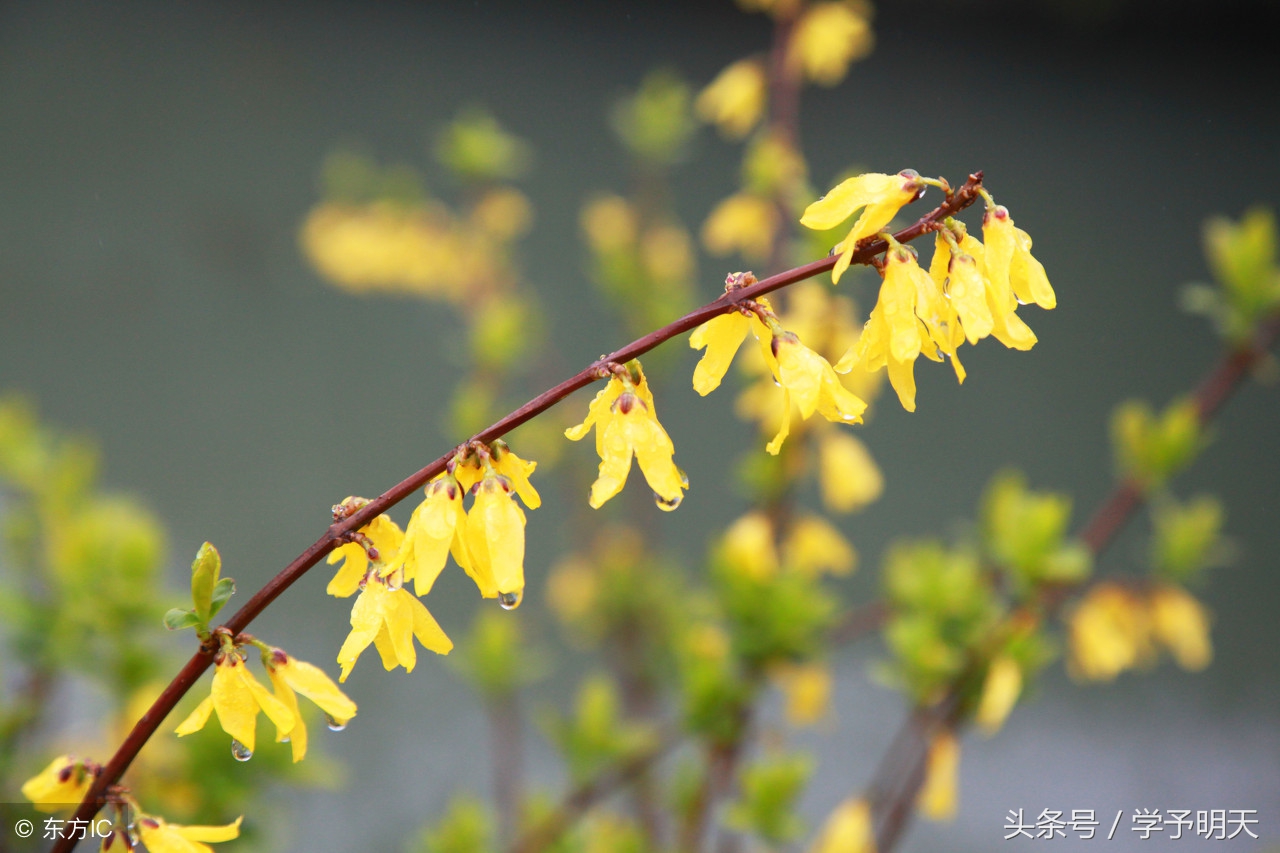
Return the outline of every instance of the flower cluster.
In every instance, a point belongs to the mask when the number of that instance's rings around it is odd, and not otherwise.
[[[625,365],[614,365],[610,370],[608,384],[593,399],[583,422],[564,431],[567,438],[575,441],[583,439],[594,426],[596,433],[596,448],[601,460],[598,475],[590,490],[589,504],[597,509],[622,490],[629,474],[633,455],[652,490],[658,507],[669,512],[679,506],[688,487],[688,477],[673,463],[674,445],[657,418],[654,400],[639,362],[632,361]]]
[[[1149,665],[1155,660],[1157,644],[1164,646],[1181,668],[1192,671],[1204,669],[1213,657],[1209,631],[1209,616],[1199,601],[1176,584],[1160,583],[1143,590],[1128,588],[1115,583],[1100,583],[1075,607],[1068,617],[1070,644],[1069,671],[1075,678],[1098,681],[1110,681],[1123,671]]]
[[[883,234],[889,245],[883,265],[883,284],[861,339],[837,362],[836,369],[844,373],[858,364],[869,370],[888,369],[888,377],[905,409],[915,411],[914,361],[921,354],[937,362],[950,357],[959,382],[966,376],[957,354],[959,346],[992,336],[1012,349],[1030,350],[1037,338],[1016,313],[1018,304],[1034,303],[1047,310],[1056,307],[1056,297],[1042,265],[1031,253],[1031,237],[1016,227],[1008,211],[983,191],[987,206],[983,222],[983,243],[968,234],[963,225],[950,218],[939,226],[934,256],[927,272],[920,267],[915,250]],[[828,230],[861,211],[848,235],[834,248],[841,254],[833,269],[833,283],[847,270],[858,242],[878,234],[904,205],[918,197],[929,184],[945,184],[907,169],[897,175],[865,174],[846,180],[806,209],[800,223],[815,230]]]
[[[338,655],[344,682],[361,653],[372,643],[376,647],[387,670],[402,666],[409,672],[416,666],[415,636],[425,648],[446,655],[453,645],[423,604],[404,587],[412,580],[417,596],[426,596],[443,570],[450,554],[475,582],[484,598],[496,598],[506,610],[520,605],[524,587],[525,516],[515,497],[531,510],[541,505],[540,497],[528,479],[537,464],[520,458],[501,440],[488,445],[477,442],[461,447],[444,472],[425,485],[423,502],[415,509],[404,532],[386,515],[378,515],[329,556],[329,563],[344,562],[328,587],[329,594],[344,598],[360,591],[351,615],[352,629]],[[365,505],[361,499],[349,498],[337,508],[345,511]],[[469,492],[474,497],[469,511],[463,509],[463,496]]]

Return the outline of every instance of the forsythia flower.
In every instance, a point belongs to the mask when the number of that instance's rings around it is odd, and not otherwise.
[[[881,231],[893,218],[902,207],[916,198],[925,187],[916,171],[908,169],[894,175],[870,173],[847,179],[807,207],[800,221],[802,225],[811,229],[824,231],[835,227],[861,209],[861,213],[846,238],[834,247],[841,254],[833,270],[833,283],[838,281],[850,264],[852,255],[858,241]]]
[[[749,332],[753,333],[760,345],[763,356],[773,370],[774,358],[771,347],[772,333],[754,312],[745,314],[733,311],[713,318],[695,329],[690,338],[690,348],[705,350],[693,373],[693,388],[704,397],[719,386],[735,355]],[[763,298],[755,300],[767,310],[772,310],[767,300]]]
[[[762,579],[773,576],[779,570],[779,558],[774,541],[773,525],[763,512],[753,511],[738,519],[725,530],[721,547],[721,554],[734,568],[753,578]]]
[[[293,761],[301,761],[307,750],[307,730],[299,710],[296,693],[300,693],[320,707],[334,727],[343,727],[356,713],[357,705],[344,694],[324,672],[314,665],[289,656],[284,650],[276,648],[263,658],[276,695],[294,716],[295,724],[289,735]]]
[[[934,360],[942,360],[941,351],[950,354],[958,377],[963,382],[964,372],[955,352],[963,333],[955,319],[955,310],[943,297],[935,281],[918,266],[914,253],[910,248],[894,244],[886,254],[884,277],[877,303],[857,343],[840,360],[835,369],[845,372],[856,364],[874,370],[887,365],[889,378],[905,410],[915,410],[914,361],[922,353]]]
[[[813,725],[829,715],[832,686],[832,677],[829,667],[820,663],[782,665],[770,673],[785,696],[785,714],[789,723],[795,726],[806,726]]]
[[[835,575],[848,575],[856,566],[856,554],[852,546],[836,528],[820,516],[805,514],[795,520],[783,546],[784,563],[790,570],[806,575],[813,576],[825,571]]]
[[[801,344],[793,333],[774,334],[772,345],[776,366],[775,377],[784,390],[783,417],[779,432],[766,447],[769,453],[776,455],[790,430],[790,405],[793,400],[799,407],[802,419],[807,419],[816,411],[829,421],[850,423],[861,422],[866,403],[842,385],[830,363],[820,355]]]
[[[1002,655],[994,659],[990,664],[975,717],[976,724],[989,736],[994,735],[1000,728],[1017,702],[1022,689],[1022,671],[1016,661],[1009,657]]]
[[[1068,617],[1070,642],[1069,672],[1076,678],[1108,682],[1125,670],[1147,662],[1152,657],[1150,616],[1144,601],[1136,595],[1116,584],[1102,583],[1093,588]]]
[[[657,419],[653,397],[638,362],[633,362],[635,379],[612,375],[607,386],[594,397],[583,423],[565,430],[565,436],[574,441],[582,439],[594,425],[596,432],[596,448],[601,460],[598,476],[591,488],[589,504],[597,509],[621,490],[629,474],[633,454],[654,494],[658,506],[665,510],[675,509],[680,503],[688,483],[684,473],[673,463],[674,447],[668,435]]]
[[[832,86],[840,82],[851,63],[868,55],[873,47],[874,37],[867,19],[844,3],[828,2],[813,5],[796,24],[788,50],[787,65],[793,72],[801,69],[809,79],[822,85]]]
[[[1161,585],[1152,592],[1150,603],[1153,634],[1168,649],[1179,666],[1190,671],[1199,671],[1208,666],[1212,658],[1212,649],[1209,633],[1209,618],[1201,604],[1181,588],[1173,585]]]
[[[779,225],[779,216],[776,206],[767,199],[755,194],[742,192],[735,194],[723,200],[711,211],[703,225],[701,239],[708,251],[715,255],[726,255],[736,250],[744,257],[756,261],[764,261],[772,250],[774,237]]]
[[[100,770],[99,766],[71,755],[63,755],[55,759],[40,773],[24,782],[21,788],[22,795],[32,802],[36,809],[43,812],[51,812],[71,804],[79,803],[87,792],[94,778]]]
[[[1048,280],[1042,264],[1031,255],[1032,240],[1027,233],[1016,227],[1005,206],[997,205],[986,210],[983,222],[983,233],[986,250],[986,271],[994,286],[1001,290],[1010,290],[1021,303],[1033,302],[1046,310],[1056,308],[1056,296]]]
[[[259,683],[235,649],[228,646],[215,655],[215,670],[210,697],[205,698],[175,730],[180,737],[201,730],[206,724],[211,714],[216,711],[220,726],[248,755],[256,748],[256,722],[259,711],[264,712],[276,727],[279,739],[288,736],[296,725],[295,712]]]
[[[722,134],[733,139],[741,139],[757,124],[763,112],[766,95],[765,71],[761,62],[754,59],[742,59],[728,66],[700,93],[695,103],[695,109],[699,117],[707,122],[716,124]]]
[[[136,824],[141,841],[149,853],[213,853],[212,848],[203,842],[217,843],[237,838],[243,818],[239,818],[233,823],[221,826],[186,826],[168,823],[161,818],[145,815],[137,819]]]
[[[950,820],[955,816],[957,780],[960,753],[958,740],[953,731],[943,731],[934,738],[930,746],[927,761],[926,777],[919,795],[919,808],[924,815],[934,820]]]
[[[878,499],[883,490],[884,482],[882,474],[864,443],[855,436],[834,429],[821,436],[818,447],[819,483],[823,503],[832,512],[851,513]]]
[[[326,592],[336,597],[348,597],[358,591],[370,568],[368,552],[360,542],[347,542],[332,550],[326,560],[330,565],[342,559],[345,561],[327,587]],[[358,532],[366,537],[376,550],[380,561],[390,560],[400,552],[404,536],[402,532],[392,519],[385,515],[378,515]]]
[[[448,555],[452,552],[456,562],[466,570],[470,563],[465,544],[466,517],[462,505],[462,488],[454,476],[446,473],[434,478],[424,489],[425,499],[413,512],[400,545],[394,556],[379,573],[385,578],[398,570],[403,570],[403,583],[414,582],[417,596],[426,595],[445,566]]]
[[[368,578],[352,610],[350,620],[352,629],[339,651],[337,660],[341,667],[340,682],[345,681],[360,655],[371,643],[376,646],[386,670],[401,666],[411,672],[416,664],[416,653],[413,642],[415,635],[424,647],[439,654],[448,654],[453,645],[423,604],[408,591],[398,586],[392,589],[384,578],[374,575]]]
[[[525,515],[513,498],[513,482],[503,475],[493,474],[483,477],[473,488],[474,500],[466,522],[466,549],[470,557],[468,572],[485,598],[497,597],[502,606],[509,609],[519,605],[524,589]],[[526,497],[526,505],[533,509],[539,502],[530,503]]]
[[[876,848],[869,804],[865,799],[851,797],[840,804],[828,817],[818,837],[809,849],[809,853],[875,853]]]

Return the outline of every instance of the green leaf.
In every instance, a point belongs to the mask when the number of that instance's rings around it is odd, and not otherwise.
[[[206,541],[200,548],[192,565],[191,589],[195,612],[206,622],[212,617],[212,596],[220,571],[220,556],[216,548]]]
[[[200,626],[205,623],[195,611],[177,608],[172,608],[164,614],[163,621],[166,628],[171,631]]]
[[[236,592],[236,587],[234,579],[230,578],[220,578],[213,589],[208,620],[212,620],[222,608],[226,602]]]

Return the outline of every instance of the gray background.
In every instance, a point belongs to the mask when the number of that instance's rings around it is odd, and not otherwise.
[[[51,421],[98,436],[109,486],[141,496],[168,526],[174,588],[200,541],[213,540],[243,590],[256,588],[324,529],[328,506],[349,493],[373,495],[443,451],[438,408],[449,386],[447,348],[457,341],[449,311],[395,299],[355,299],[325,286],[299,256],[295,230],[315,196],[318,164],[338,144],[355,143],[384,160],[424,163],[428,136],[462,106],[481,101],[539,152],[527,189],[537,206],[538,224],[523,248],[527,274],[548,304],[563,375],[622,341],[583,275],[576,211],[586,193],[623,186],[624,157],[603,121],[608,103],[655,64],[670,64],[698,83],[768,39],[765,22],[720,3],[473,4],[9,3],[0,6],[0,388],[28,391]],[[1107,415],[1116,400],[1139,394],[1161,405],[1210,365],[1216,345],[1202,322],[1175,310],[1178,285],[1207,277],[1198,240],[1203,217],[1273,200],[1280,185],[1272,5],[1214,3],[1214,17],[1192,4],[915,3],[881,9],[878,51],[839,88],[807,93],[802,122],[816,184],[854,161],[883,172],[908,167],[958,180],[977,167],[1035,242],[1061,300],[1054,313],[1023,310],[1042,342],[1026,355],[986,343],[968,355],[969,381],[957,389],[948,370],[924,364],[914,416],[886,403],[863,433],[889,480],[884,499],[846,526],[871,567],[891,535],[944,533],[971,514],[983,482],[1004,464],[1025,469],[1035,485],[1072,491],[1083,513],[1110,485]],[[986,850],[999,843],[1008,809],[1258,808],[1264,842],[1280,833],[1280,670],[1275,648],[1279,391],[1253,385],[1231,403],[1215,429],[1219,440],[1176,486],[1182,495],[1213,489],[1225,500],[1240,559],[1217,575],[1206,597],[1216,614],[1214,667],[1194,677],[1167,666],[1109,687],[1074,688],[1057,666],[995,741],[966,741],[958,822],[917,827],[905,849]],[[413,675],[383,673],[367,660],[347,683],[362,712],[346,733],[323,740],[351,769],[344,791],[300,796],[285,849],[389,849],[459,789],[488,790],[484,724],[465,688],[440,661],[424,658]],[[742,508],[726,487],[722,442],[755,440],[730,416],[728,395],[699,402],[683,378],[662,389],[664,419],[694,486],[680,511],[657,520],[665,542],[700,554],[708,535]],[[815,816],[864,783],[899,715],[899,700],[865,675],[876,650],[868,645],[840,658],[839,729],[822,736],[823,764],[805,808]],[[323,596],[324,576],[305,580],[256,624],[254,631],[319,663],[330,659],[346,630],[347,604]],[[734,185],[739,153],[706,133],[677,177],[682,215],[693,225]],[[531,597],[536,598],[572,497],[552,491],[529,525]],[[432,610],[455,638],[469,622],[475,595],[454,571],[433,596]],[[1102,570],[1138,570],[1142,539],[1124,537]],[[704,261],[701,295],[714,297],[727,264]],[[533,774],[557,781],[547,748],[533,741]],[[549,704],[571,679],[563,670],[528,703]],[[537,603],[519,614],[540,632]],[[1113,849],[1147,847],[1118,837]],[[871,595],[866,571],[854,592]]]

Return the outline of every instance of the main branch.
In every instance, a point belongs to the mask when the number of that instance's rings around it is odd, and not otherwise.
[[[532,419],[576,391],[598,380],[600,368],[607,363],[622,363],[645,354],[667,340],[690,331],[710,319],[735,309],[740,302],[753,299],[833,269],[836,259],[832,256],[766,278],[751,286],[730,290],[711,302],[605,356],[473,436],[472,441],[491,442]],[[355,513],[331,525],[320,538],[284,568],[245,603],[223,626],[234,635],[240,633],[271,603],[349,535],[395,505],[444,471],[453,450],[401,481]],[[214,648],[200,648],[136,724],[98,776],[75,813],[74,820],[90,821],[104,803],[107,789],[117,783],[146,742],[212,662]],[[894,236],[898,242],[907,242],[936,229],[942,221],[975,203],[982,185],[982,171],[971,174],[966,182],[932,211]],[[888,247],[884,239],[863,239],[854,254],[851,262],[865,264]],[[77,840],[61,837],[54,845],[51,853],[70,853]]]

